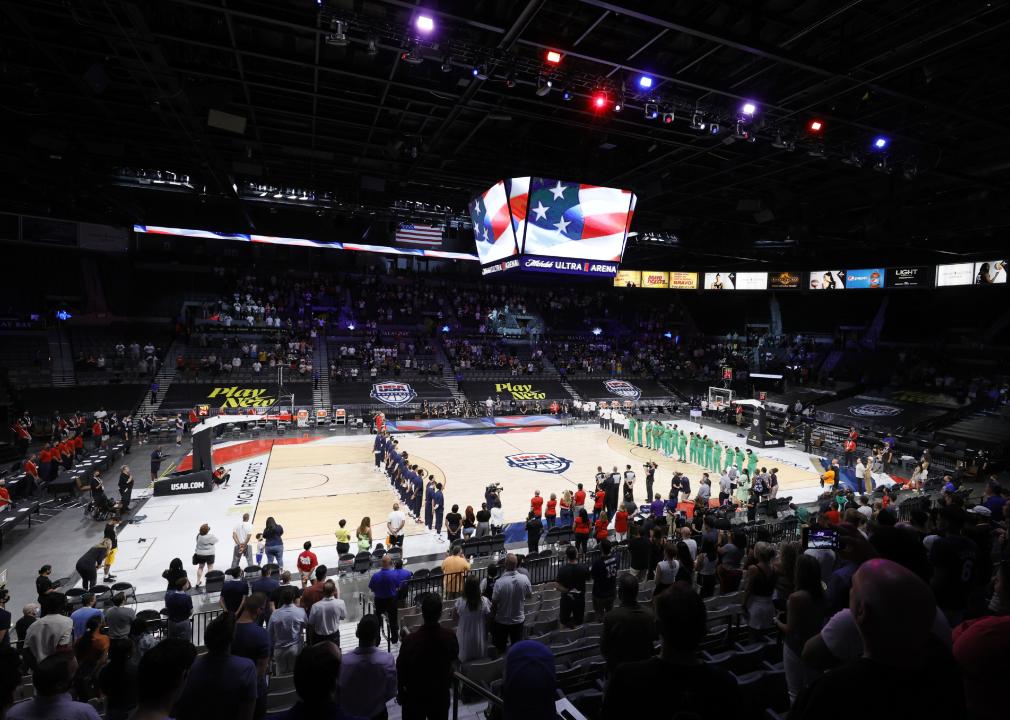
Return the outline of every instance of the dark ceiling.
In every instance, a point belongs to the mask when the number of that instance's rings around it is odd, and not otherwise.
[[[463,210],[468,197],[502,177],[533,174],[630,187],[641,196],[633,230],[676,234],[677,248],[631,243],[627,262],[669,266],[763,262],[849,260],[943,262],[953,254],[1005,250],[1010,216],[1010,3],[937,0],[755,0],[745,1],[677,0],[618,4],[594,0],[432,2],[275,0],[34,0],[0,3],[0,77],[7,141],[0,148],[3,209],[121,223],[140,222],[292,234],[291,229],[325,238],[363,225],[336,212],[273,208],[240,197],[244,180],[330,192],[347,207],[381,208],[396,200],[419,200]],[[109,184],[113,167],[158,168],[191,175],[198,188],[188,195],[126,190]],[[734,138],[734,116],[745,98],[760,107],[748,131],[757,141]],[[592,112],[588,97],[598,85],[614,100],[626,89],[624,112]],[[208,125],[212,110],[245,119],[241,132]],[[717,136],[688,127],[695,107],[723,130]],[[422,7],[437,23],[431,37],[416,36],[412,22]],[[649,99],[677,114],[671,125],[643,116]],[[555,87],[546,97],[534,93],[539,73],[551,71]],[[338,19],[346,22],[346,46],[326,41]],[[892,140],[886,153],[869,153],[871,139],[881,134]],[[656,78],[648,97],[636,90],[642,71]],[[825,121],[823,140],[805,133],[812,117]],[[542,63],[547,48],[564,53],[556,70]],[[401,60],[413,38],[422,64]],[[474,63],[488,65],[487,81],[471,75]],[[797,143],[793,151],[772,145],[776,137]],[[883,158],[890,173],[871,168]],[[863,166],[843,163],[855,153]],[[826,158],[809,155],[818,144]]]

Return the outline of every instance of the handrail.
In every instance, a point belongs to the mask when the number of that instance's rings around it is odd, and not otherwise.
[[[468,689],[486,699],[489,703],[493,703],[502,708],[504,704],[503,699],[495,695],[487,689],[469,679],[458,671],[453,672],[454,683],[453,702],[453,720],[458,720],[459,714],[459,701],[461,686],[467,687]]]

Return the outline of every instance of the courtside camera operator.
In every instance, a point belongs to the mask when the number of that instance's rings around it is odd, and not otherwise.
[[[500,495],[503,490],[501,483],[493,482],[495,483],[488,484],[485,489],[485,501],[487,504],[488,510],[500,504]]]
[[[230,480],[230,472],[228,472],[224,466],[219,466],[213,473],[213,480],[215,487],[227,487]]]

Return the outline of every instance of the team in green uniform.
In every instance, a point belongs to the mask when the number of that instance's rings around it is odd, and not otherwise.
[[[678,459],[681,463],[686,461],[686,452],[687,438],[682,428],[680,429],[677,438],[677,449]]]

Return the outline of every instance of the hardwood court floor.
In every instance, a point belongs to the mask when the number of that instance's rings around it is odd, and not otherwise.
[[[560,496],[565,489],[575,490],[579,482],[591,491],[598,465],[608,472],[616,465],[622,473],[629,463],[637,474],[636,501],[643,502],[645,495],[643,463],[649,458],[659,463],[654,490],[666,493],[674,469],[687,473],[695,490],[703,470],[699,466],[668,459],[592,425],[565,428],[527,429],[502,433],[431,436],[404,434],[398,436],[400,446],[422,468],[432,471],[445,486],[446,512],[454,504],[479,509],[486,485],[494,481],[503,484],[502,503],[508,523],[525,519],[534,490],[540,490],[545,499],[553,492]],[[262,527],[267,516],[272,516],[285,527],[285,547],[298,548],[306,538],[315,544],[332,546],[338,519],[345,518],[352,533],[364,515],[373,519],[373,539],[380,542],[385,537],[385,521],[395,497],[384,476],[373,471],[372,439],[364,436],[358,442],[273,447],[253,525]],[[780,495],[789,494],[793,489],[817,486],[818,474],[784,463],[773,464],[779,468]],[[509,465],[508,456],[546,452],[564,460],[562,472],[544,472]],[[408,521],[406,535],[424,533],[423,526]]]
[[[374,542],[385,542],[386,529],[385,521],[396,498],[385,476],[373,471],[372,438],[362,437],[360,443],[275,446],[271,452],[253,523],[256,528],[262,528],[267,517],[272,516],[285,528],[285,549],[300,548],[304,540],[311,540],[315,546],[334,546],[334,533],[341,518],[345,519],[352,535],[363,517],[371,517]],[[410,535],[422,532],[424,527],[408,521],[405,534]],[[429,461],[425,467],[431,467],[439,480],[440,473]],[[427,462],[418,456],[417,462]]]

